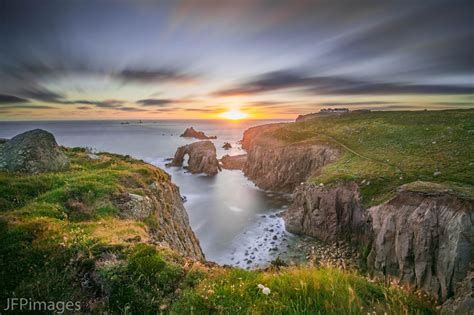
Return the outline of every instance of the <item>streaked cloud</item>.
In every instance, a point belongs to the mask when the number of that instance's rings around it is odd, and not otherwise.
[[[373,82],[345,77],[336,77],[310,76],[292,71],[279,71],[265,74],[231,88],[217,91],[211,95],[218,96],[251,95],[287,89],[297,89],[316,94],[336,95],[379,94],[469,94],[474,93],[474,86],[438,85],[429,85],[402,83],[386,82]]]
[[[0,106],[1,104],[5,104],[22,103],[29,102],[29,100],[12,95],[0,94]]]
[[[143,106],[154,106],[163,107],[174,103],[174,100],[170,99],[141,99],[143,100],[138,100],[137,103]]]
[[[473,107],[474,83],[474,51],[473,1],[448,1],[442,0],[402,2],[372,1],[234,1],[188,0],[156,2],[148,1],[128,1],[112,2],[105,0],[62,1],[46,0],[34,8],[30,0],[2,1],[0,13],[2,24],[0,31],[0,104],[17,108],[23,114],[29,109],[19,105],[52,107],[43,109],[45,117],[74,118],[76,113],[107,118],[129,115],[137,117],[207,118],[221,110],[239,107],[261,117],[290,117],[297,113],[317,110],[318,106],[350,106],[354,108],[367,107],[390,110],[396,108],[432,108]],[[41,112],[32,108],[31,113]]]

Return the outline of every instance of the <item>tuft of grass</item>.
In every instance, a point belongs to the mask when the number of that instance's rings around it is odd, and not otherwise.
[[[106,289],[109,299],[109,310],[120,313],[126,310],[133,313],[152,314],[157,314],[162,306],[171,301],[171,296],[177,288],[183,275],[183,270],[180,265],[169,260],[169,258],[159,252],[152,246],[140,244],[126,252],[126,257],[121,263],[108,266],[99,269],[100,276],[107,285]]]
[[[294,143],[302,141],[321,143],[339,148],[343,153],[338,160],[324,167],[321,173],[308,180],[315,183],[329,183],[348,180],[360,183],[363,202],[366,206],[376,204],[390,197],[400,185],[416,181],[450,184],[456,183],[471,191],[474,187],[474,160],[472,154],[474,150],[474,110],[448,110],[446,111],[423,111],[352,113],[336,116],[324,116],[304,122],[284,125],[266,137],[273,137],[286,143]]]
[[[366,314],[370,312],[394,314],[430,314],[435,313],[431,305],[418,299],[399,288],[388,287],[381,284],[371,282],[355,273],[329,268],[318,268],[293,267],[280,269],[279,271],[247,271],[236,269],[225,270],[200,282],[196,288],[185,290],[179,299],[173,304],[172,313],[181,314],[189,313],[202,314],[319,314]],[[258,287],[259,283],[271,289],[271,294],[265,295]]]

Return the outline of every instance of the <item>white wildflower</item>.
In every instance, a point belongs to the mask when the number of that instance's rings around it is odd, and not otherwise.
[[[262,293],[266,295],[268,295],[272,292],[271,291],[268,287],[264,287],[262,290]]]
[[[257,285],[258,288],[263,290],[265,287],[264,285],[260,284]]]

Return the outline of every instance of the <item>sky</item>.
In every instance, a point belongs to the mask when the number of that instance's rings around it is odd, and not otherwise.
[[[126,1],[0,0],[0,120],[87,119],[162,119],[219,118],[226,111],[239,111],[251,118],[290,118],[329,107],[346,107],[350,109],[401,110],[474,108],[474,1],[447,1],[275,1],[244,0],[232,1]]]

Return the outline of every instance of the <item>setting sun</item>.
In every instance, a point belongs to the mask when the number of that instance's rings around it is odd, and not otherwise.
[[[242,112],[239,110],[230,110],[221,114],[220,113],[220,117],[231,120],[238,120],[242,119],[247,118],[248,115],[246,113]]]

